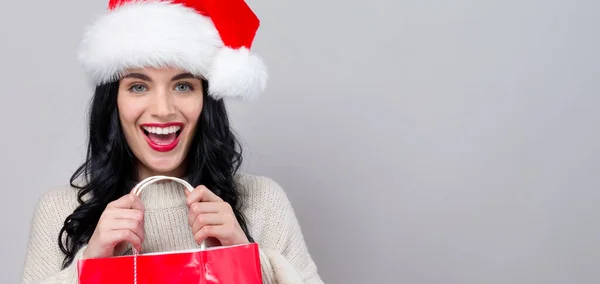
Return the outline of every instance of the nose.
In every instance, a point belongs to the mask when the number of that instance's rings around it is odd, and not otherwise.
[[[156,92],[153,97],[150,109],[150,114],[155,117],[162,119],[168,119],[175,115],[175,106],[172,97],[169,92],[160,90]]]

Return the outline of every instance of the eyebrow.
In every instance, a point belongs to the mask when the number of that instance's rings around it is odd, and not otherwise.
[[[123,78],[133,78],[148,81],[152,81],[150,77],[146,75],[139,73],[129,73],[125,75],[124,74]]]
[[[199,78],[190,73],[183,73],[175,76],[170,80],[174,81],[184,79],[199,79]]]
[[[142,80],[151,82],[152,80],[149,76],[139,73],[129,73],[125,75],[124,74],[123,78],[134,78]],[[182,73],[173,77],[171,80],[172,81],[191,78],[199,78],[190,73]]]

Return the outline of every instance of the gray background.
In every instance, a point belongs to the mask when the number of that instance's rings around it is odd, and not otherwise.
[[[254,0],[248,2],[263,21],[254,49],[269,63],[271,78],[267,93],[258,102],[230,104],[233,121],[246,146],[246,171],[272,177],[284,187],[294,205],[311,252],[326,283],[545,283],[600,283],[599,165],[600,155],[598,76],[600,72],[599,1],[513,1],[398,1],[386,0],[354,1],[334,0],[276,1]],[[0,148],[4,200],[0,210],[2,234],[0,263],[2,283],[19,283],[31,216],[36,200],[45,191],[65,183],[83,157],[85,131],[84,118],[90,94],[74,56],[84,26],[107,5],[105,0],[87,1],[8,1],[0,10],[0,80],[2,136]]]

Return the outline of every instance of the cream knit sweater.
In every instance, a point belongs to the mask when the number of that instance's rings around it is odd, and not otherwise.
[[[263,276],[263,283],[303,283],[319,284],[324,283],[318,274],[316,266],[309,253],[293,209],[285,193],[280,186],[269,178],[244,174],[238,174],[238,181],[246,191],[243,196],[244,202],[243,212],[247,218],[250,234],[260,246],[260,258]],[[65,219],[77,206],[76,190],[70,187],[49,191],[39,201],[32,221],[22,280],[22,284],[43,283],[70,284],[78,283],[76,261],[70,266],[61,271],[61,264],[64,257],[57,244],[59,232]],[[195,242],[187,221],[188,208],[185,203],[184,189],[179,183],[167,181],[149,185],[141,195],[145,208],[145,240],[142,253],[182,250],[200,247]],[[76,259],[80,259],[85,247],[77,253]]]

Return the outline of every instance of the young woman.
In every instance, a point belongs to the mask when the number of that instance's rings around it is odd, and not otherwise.
[[[240,147],[230,127],[223,98],[255,98],[266,86],[266,69],[260,59],[249,50],[259,24],[258,19],[242,0],[197,1],[130,1],[116,0],[109,3],[109,11],[88,29],[82,45],[79,58],[95,88],[89,119],[89,139],[87,159],[71,178],[71,187],[51,190],[40,199],[34,215],[24,269],[22,283],[77,283],[77,260],[84,258],[99,258],[130,254],[133,247],[143,253],[181,250],[197,248],[205,241],[211,246],[234,245],[255,242],[260,246],[260,259],[264,283],[323,283],[305,244],[302,233],[292,207],[281,187],[269,178],[238,173],[242,158]],[[130,191],[139,181],[154,175],[180,177],[197,188],[188,193],[178,182],[162,181],[149,185],[139,197]]]

